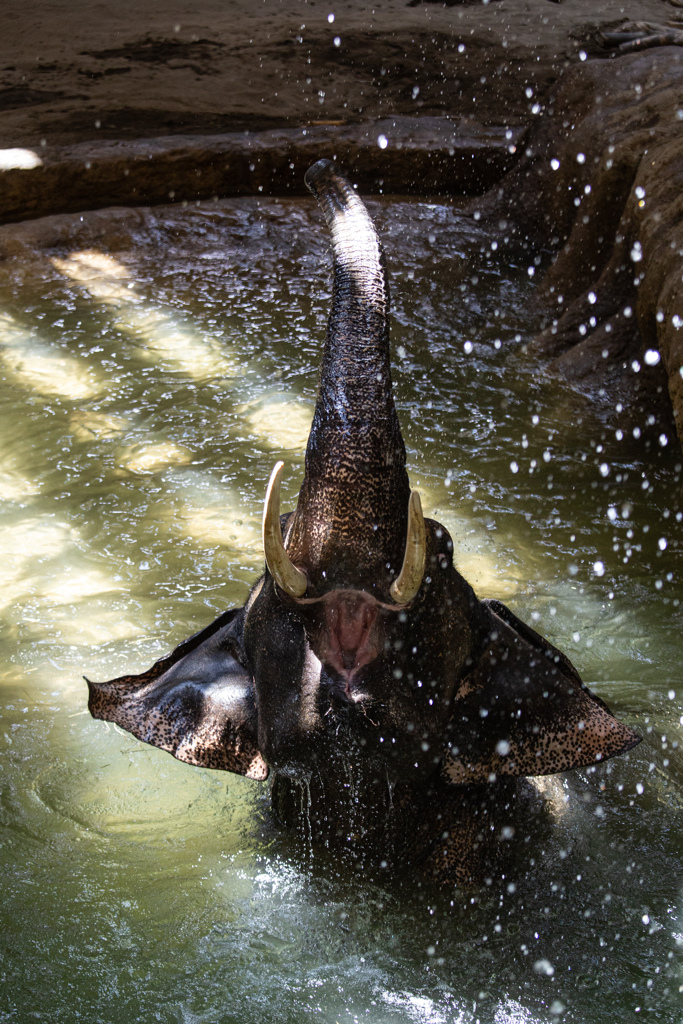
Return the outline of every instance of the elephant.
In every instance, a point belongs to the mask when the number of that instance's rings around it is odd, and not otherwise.
[[[446,885],[474,884],[497,864],[523,802],[523,779],[591,765],[633,748],[641,739],[587,688],[566,656],[496,600],[480,600],[453,563],[453,542],[445,527],[423,515],[418,491],[410,489],[404,444],[393,396],[390,364],[388,283],[382,250],[371,218],[356,191],[331,161],[321,159],[306,171],[305,182],[320,204],[333,241],[333,292],[314,415],[306,450],[304,477],[295,510],[280,514],[281,461],[274,468],[266,491],[263,519],[264,570],[241,608],[229,609],[142,674],[89,685],[90,714],[112,722],[185,762],[263,780],[272,774],[271,803],[279,820],[360,867],[395,865]]]

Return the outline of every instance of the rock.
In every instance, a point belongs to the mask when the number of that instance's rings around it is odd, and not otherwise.
[[[533,256],[546,247],[558,252],[542,282],[541,296],[552,320],[530,347],[550,362],[550,368],[584,389],[596,391],[607,382],[617,394],[627,396],[638,414],[649,409],[663,426],[673,413],[679,437],[683,441],[683,219],[683,103],[683,51],[666,47],[612,60],[593,60],[570,67],[549,99],[537,127],[530,132],[525,155],[499,186],[473,204],[491,226],[507,221],[503,242]]]
[[[305,170],[320,157],[336,159],[364,192],[476,194],[491,186],[513,163],[515,150],[524,137],[524,129],[482,126],[473,121],[434,117],[396,117],[350,125],[331,125],[209,136],[176,136],[133,141],[88,143],[41,149],[39,158],[31,151],[13,150],[35,156],[38,162],[26,160],[0,171],[0,223],[112,205],[136,205],[246,195],[308,194],[303,183]]]
[[[40,1],[21,5],[21,17],[15,16],[11,3],[0,5],[4,62],[0,84],[0,147],[37,147],[83,142],[261,130],[309,125],[323,119],[346,123],[392,116],[422,114],[474,118],[484,124],[522,125],[529,119],[528,87],[535,97],[545,93],[567,61],[586,45],[586,35],[604,23],[621,24],[625,18],[623,0],[603,0],[589,8],[584,2],[549,3],[545,0],[503,0],[446,6],[443,2],[411,7],[407,0],[385,0],[379,5],[347,0],[330,23],[326,8],[293,0],[255,5],[253,0],[194,0],[189,18],[186,0],[117,0],[116,4],[93,6],[91,0],[70,0],[69,4]],[[663,0],[628,0],[628,18],[649,21],[662,20]]]

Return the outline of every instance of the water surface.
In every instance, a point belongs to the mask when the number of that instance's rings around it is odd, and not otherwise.
[[[73,238],[57,227],[0,268],[0,602],[3,624],[0,669],[0,1020],[70,1022],[373,1022],[610,1022],[627,1018],[677,1022],[683,1015],[683,927],[680,816],[683,799],[681,654],[680,448],[667,431],[606,405],[598,411],[571,391],[540,377],[523,352],[538,325],[528,267],[501,265],[476,226],[453,206],[388,200],[371,204],[388,256],[392,279],[394,378],[412,478],[427,508],[453,532],[457,563],[481,596],[499,596],[569,654],[590,686],[645,737],[638,749],[597,769],[574,773],[553,790],[554,830],[534,833],[519,854],[514,877],[467,894],[437,892],[408,879],[358,877],[317,851],[302,850],[270,820],[266,787],[232,775],[191,768],[88,716],[82,674],[101,679],[140,669],[230,605],[241,604],[262,563],[259,528],[264,487],[276,459],[286,461],[284,508],[294,499],[301,479],[330,290],[328,238],[312,201],[243,200],[71,219]]]

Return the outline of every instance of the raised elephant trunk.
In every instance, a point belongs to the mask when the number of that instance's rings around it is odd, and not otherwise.
[[[380,599],[389,599],[389,589],[404,561],[410,492],[405,465],[405,450],[392,395],[388,324],[389,294],[381,248],[371,219],[359,197],[330,161],[320,160],[307,171],[305,182],[319,201],[332,235],[334,258],[333,294],[314,418],[306,452],[305,475],[296,510],[286,529],[285,545],[292,562],[304,570],[308,578],[307,596],[318,596],[336,587],[373,590]]]

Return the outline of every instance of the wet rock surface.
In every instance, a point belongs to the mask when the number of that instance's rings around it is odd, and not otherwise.
[[[118,204],[133,205],[247,195],[308,194],[303,181],[306,169],[321,157],[337,160],[365,193],[477,194],[492,186],[511,165],[526,132],[522,128],[488,127],[469,120],[424,116],[419,118],[398,116],[358,124],[281,129],[210,136],[179,136],[131,141],[88,143],[42,149],[34,167],[20,166],[25,150],[17,149],[7,153],[0,197],[0,222]]]
[[[249,0],[200,0],[189,7],[184,0],[170,0],[162,5],[126,0],[93,8],[89,0],[38,0],[34,5],[8,0],[0,6],[0,35],[4,60],[0,64],[0,146],[70,145],[88,140],[146,138],[170,134],[207,134],[297,126],[322,120],[355,121],[398,115],[437,114],[471,118],[483,124],[525,125],[532,105],[525,89],[542,93],[595,37],[601,25],[620,25],[626,17],[660,23],[677,12],[663,0],[604,0],[589,6],[582,0],[498,0],[494,3],[443,4],[388,0],[370,5],[350,0],[324,5],[317,0],[285,0],[256,4]]]
[[[532,269],[544,248],[558,253],[543,279],[540,295],[549,312],[549,324],[531,346],[558,373],[585,391],[608,393],[628,404],[636,417],[656,415],[664,428],[669,416],[667,388],[679,436],[683,438],[683,332],[683,284],[681,278],[683,247],[683,127],[682,120],[683,50],[669,46],[608,61],[588,61],[570,68],[548,99],[541,121],[530,133],[524,155],[514,169],[475,206],[490,225],[506,223],[502,243],[528,252]]]

